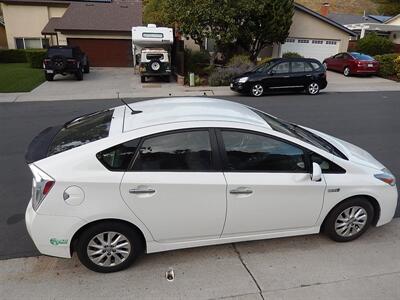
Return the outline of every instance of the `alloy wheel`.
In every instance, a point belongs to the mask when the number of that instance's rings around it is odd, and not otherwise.
[[[314,95],[318,93],[319,91],[319,86],[318,84],[314,82],[315,83],[311,83],[308,87],[308,90],[309,94]]]
[[[262,95],[264,90],[263,91],[263,86],[260,84],[257,84],[253,85],[253,86],[251,91],[253,96],[258,97]]]
[[[95,264],[99,266],[106,267],[111,267],[119,265],[127,259],[131,253],[132,248],[130,243],[126,236],[120,233],[111,231],[107,231],[96,235],[90,240],[87,246],[87,254],[90,260]]]
[[[338,235],[342,237],[350,237],[358,233],[364,228],[367,223],[368,215],[367,211],[363,207],[357,206],[352,206],[347,208],[340,213],[336,219],[335,224],[335,230]]]
[[[343,72],[343,73],[345,76],[349,76],[350,74],[350,69],[347,67],[346,67]]]

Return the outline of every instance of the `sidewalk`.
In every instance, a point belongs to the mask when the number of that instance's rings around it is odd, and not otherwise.
[[[122,272],[110,274],[99,274],[86,270],[75,258],[68,260],[46,257],[16,259],[0,261],[0,294],[8,299],[58,299],[62,298],[75,299],[103,298],[118,299],[216,299],[227,298],[242,299],[400,299],[400,220],[396,219],[391,223],[381,228],[373,228],[361,239],[348,243],[335,243],[322,236],[317,235],[224,245],[166,252],[144,256],[131,268]],[[175,272],[175,280],[169,283],[165,278],[165,272],[172,266]]]
[[[239,95],[231,91],[229,87],[212,87],[208,86],[200,87],[196,87],[180,86],[175,83],[155,82],[142,84],[138,75],[135,75],[130,68],[94,68],[90,74],[85,74],[84,81],[76,81],[72,76],[63,78],[52,82],[45,82],[34,90],[28,93],[0,93],[0,102],[44,101],[73,100],[115,99],[118,92],[122,98],[156,98],[174,96],[202,96],[205,94],[210,97],[217,96],[228,96]],[[328,87],[321,93],[352,92],[387,91],[400,91],[400,83],[378,77],[345,77],[341,74],[327,71]]]

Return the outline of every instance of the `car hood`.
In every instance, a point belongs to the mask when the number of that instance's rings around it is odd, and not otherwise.
[[[243,77],[248,77],[254,74],[254,72],[249,71],[244,73],[243,73],[237,76],[233,77],[232,81],[233,79],[233,81]]]
[[[305,128],[315,134],[316,134],[330,143],[343,153],[351,162],[361,165],[379,170],[381,170],[386,167],[371,155],[371,154],[359,147],[343,140],[334,137],[329,135],[310,128]]]

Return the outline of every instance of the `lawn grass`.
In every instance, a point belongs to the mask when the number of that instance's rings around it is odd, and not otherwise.
[[[7,64],[0,64],[0,93],[19,92],[28,92],[30,91],[45,81],[44,73],[42,69],[32,69],[28,63],[9,63]]]

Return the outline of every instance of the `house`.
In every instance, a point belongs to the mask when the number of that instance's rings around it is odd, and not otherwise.
[[[7,38],[6,36],[5,25],[3,16],[0,16],[0,49],[5,48],[7,48]]]
[[[329,13],[327,17],[353,31],[357,34],[357,38],[363,38],[367,33],[373,32],[381,36],[387,37],[393,41],[396,45],[397,51],[400,51],[400,15],[393,17],[388,16],[370,15],[366,14],[362,15],[342,14],[334,13]]]
[[[89,55],[91,66],[102,66],[125,67],[132,65],[132,54],[131,31],[133,26],[142,25],[142,0],[100,0],[96,2],[53,0],[0,0],[6,26],[7,40],[9,49],[44,48],[53,45],[73,45],[78,46]]]

